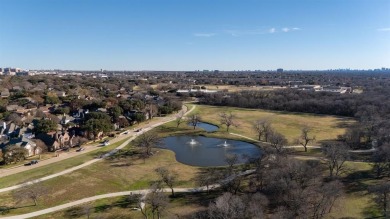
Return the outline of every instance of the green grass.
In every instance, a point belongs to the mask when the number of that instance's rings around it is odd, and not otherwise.
[[[194,130],[192,126],[187,125],[187,123],[182,123],[178,128],[175,121],[174,121],[167,123],[156,128],[157,132],[158,133],[160,137],[174,136],[181,135],[194,135],[192,136],[201,135],[206,137],[223,138],[244,141],[255,144],[258,142],[249,139],[234,135],[232,135],[220,129],[214,132],[207,132],[203,129],[196,127]]]
[[[163,166],[179,173],[179,182],[178,187],[187,187],[194,186],[193,178],[201,168],[188,166],[177,162],[172,151],[157,149],[158,153],[144,162],[133,157],[117,160],[108,160],[94,164],[66,175],[46,181],[42,183],[50,189],[47,196],[43,197],[38,206],[31,206],[12,210],[9,215],[20,214],[35,211],[91,196],[113,192],[148,188],[151,181],[158,179],[153,169]],[[334,139],[340,134],[344,133],[346,127],[354,123],[353,119],[309,114],[288,113],[225,107],[201,106],[197,105],[194,113],[200,113],[204,121],[219,125],[218,112],[230,111],[237,115],[240,124],[240,128],[231,128],[231,132],[245,135],[256,139],[256,135],[251,128],[251,122],[257,119],[268,118],[272,121],[273,127],[287,137],[291,143],[299,136],[301,127],[307,125],[313,129],[313,134],[317,136],[317,141],[322,141]],[[335,207],[328,218],[354,217],[359,218],[377,216],[379,211],[373,204],[372,196],[367,194],[367,186],[374,182],[370,175],[371,167],[370,163],[348,162],[346,164],[349,170],[343,177],[343,182],[346,188],[346,193],[340,203],[339,207]],[[211,137],[230,138],[239,140],[250,141],[227,133],[224,126],[214,133],[207,133],[203,130],[198,128],[194,129],[183,122],[178,129],[174,121],[155,128],[161,137],[173,135],[203,135]],[[119,206],[122,197],[101,200],[91,203],[96,208],[106,210],[100,211],[99,216],[115,218],[142,218],[141,214]],[[196,197],[185,197],[188,195],[172,200],[169,211],[180,215],[190,214],[205,207]],[[69,209],[40,217],[38,218],[69,218]],[[3,205],[11,206],[16,205],[10,193],[0,194]],[[315,156],[321,156],[319,149],[309,149],[308,155]],[[29,176],[39,175],[39,172],[28,172]],[[31,205],[31,200],[26,200],[22,205]],[[300,154],[302,148],[297,148],[295,153]],[[85,215],[80,215],[71,218],[85,218]],[[131,144],[127,149],[132,150]],[[0,178],[0,184],[3,188],[2,181]],[[3,182],[10,182],[11,178]],[[192,105],[188,105],[190,110]]]
[[[3,188],[11,186],[35,179],[59,172],[64,170],[84,163],[103,153],[111,150],[115,148],[127,140],[125,139],[120,141],[101,148],[90,152],[73,157],[53,163],[52,164],[39,167],[26,171],[4,177],[0,178],[0,188]]]
[[[40,216],[35,218],[49,219],[76,218],[86,218],[86,214],[84,210],[88,205],[92,210],[89,218],[101,217],[104,218],[126,218],[143,219],[141,212],[132,210],[130,209],[137,206],[135,203],[131,202],[123,196],[124,197],[117,197],[98,200],[78,206],[49,214]],[[221,194],[218,190],[209,194],[205,193],[177,193],[174,198],[170,197],[169,199],[168,210],[163,214],[163,218],[175,218],[178,216],[182,217],[189,216],[200,210],[204,210],[207,205],[216,197]]]
[[[290,144],[293,144],[294,142],[300,135],[302,127],[307,126],[312,129],[311,134],[316,136],[317,141],[313,144],[317,144],[323,141],[336,139],[338,135],[345,133],[346,128],[355,123],[354,119],[349,118],[324,115],[272,111],[231,107],[221,107],[205,105],[196,105],[195,110],[190,114],[199,113],[203,121],[218,125],[219,125],[221,131],[226,131],[226,127],[220,125],[219,113],[226,112],[231,112],[237,117],[236,121],[239,123],[239,127],[231,127],[229,132],[237,133],[256,139],[258,138],[252,127],[254,121],[261,119],[268,119],[271,123],[274,129],[286,136]],[[192,108],[189,103],[189,108]]]
[[[41,199],[39,205],[20,208],[12,210],[9,214],[21,214],[39,210],[92,196],[102,194],[130,190],[144,189],[149,187],[151,182],[158,179],[154,170],[159,167],[163,166],[178,173],[179,173],[179,182],[177,187],[185,187],[194,186],[193,178],[198,170],[198,168],[185,165],[177,162],[173,152],[166,150],[158,149],[158,152],[152,157],[147,159],[145,163],[140,159],[131,157],[123,160],[106,160],[86,167],[68,174],[61,176],[42,182],[45,187],[49,188],[47,195]],[[18,204],[14,202],[11,192],[0,194],[0,199],[5,206],[27,206],[31,204],[31,200],[26,200],[22,203]],[[127,162],[132,163],[128,166],[122,164]]]

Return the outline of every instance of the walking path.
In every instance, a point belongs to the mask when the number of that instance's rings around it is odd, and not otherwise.
[[[114,154],[119,150],[125,147],[139,135],[144,133],[156,127],[176,119],[176,117],[167,117],[164,121],[158,122],[143,129],[139,132],[123,143],[116,148],[100,157],[86,162],[82,164],[65,170],[58,173],[53,174],[34,180],[21,184],[13,186],[0,189],[0,193],[10,191],[29,185],[39,182],[51,179],[59,176],[64,175],[79,169],[83,168],[101,160]],[[184,106],[182,110],[187,111],[185,115],[189,113],[195,109],[195,105],[188,112],[186,107]]]
[[[86,203],[101,199],[122,196],[130,195],[131,194],[136,194],[145,195],[150,191],[147,189],[143,190],[136,190],[111,193],[100,195],[89,197],[65,204],[49,208],[25,214],[6,217],[1,217],[1,219],[21,219],[35,217],[46,214],[51,213],[68,208]],[[206,189],[202,187],[199,188],[174,188],[175,192],[180,192],[184,193],[193,192],[200,192]],[[170,189],[164,189],[164,192],[170,192]]]
[[[241,137],[247,139],[264,144],[270,145],[270,143],[268,142],[260,141],[243,135],[235,133],[229,133],[229,134]],[[375,147],[370,149],[356,150],[349,150],[350,153],[368,153],[376,151]],[[293,145],[289,146],[285,146],[284,148],[303,148],[303,146],[301,145]],[[321,149],[322,147],[318,145],[313,145],[309,146],[308,144],[307,148]]]
[[[6,217],[0,217],[2,219],[21,219],[35,217],[46,214],[51,213],[68,208],[86,203],[101,199],[128,195],[135,194],[143,195],[145,197],[151,191],[147,189],[142,190],[136,190],[111,193],[100,195],[90,197],[71,202],[61,205],[29,213],[25,214]],[[207,186],[202,187],[188,188],[174,188],[174,192],[185,193],[189,193],[202,192],[207,191]],[[255,170],[248,170],[235,175],[233,175],[220,182],[223,184],[228,182],[239,176],[249,175],[255,172]],[[209,185],[209,190],[219,188],[220,184]],[[171,188],[164,188],[162,191],[167,193],[171,192]],[[141,203],[141,207],[145,205],[145,203]]]

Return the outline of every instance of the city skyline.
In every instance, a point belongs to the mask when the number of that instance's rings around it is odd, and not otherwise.
[[[249,1],[228,0],[204,1],[185,1],[171,0],[162,2],[150,0],[142,1],[90,1],[38,0],[34,1],[20,0],[0,0],[2,11],[0,15],[0,28],[4,31],[0,36],[0,66],[6,67],[11,66],[27,69],[63,69],[86,70],[102,69],[115,70],[169,70],[178,71],[212,69],[225,70],[270,70],[280,68],[291,70],[365,69],[390,68],[390,1],[386,0],[369,1],[365,0],[318,0],[314,1],[304,0],[293,1],[281,0]]]

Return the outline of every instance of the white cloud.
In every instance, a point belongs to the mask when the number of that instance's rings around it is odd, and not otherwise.
[[[282,28],[283,33],[284,32],[288,32],[301,30],[301,28],[293,27],[295,28],[290,28],[284,27],[286,28]]]
[[[211,37],[217,35],[214,33],[195,33],[194,36],[197,37]]]
[[[277,28],[273,27],[269,29],[262,28],[256,29],[236,29],[224,30],[225,33],[230,35],[234,37],[237,37],[251,35],[256,35],[271,34],[283,32],[287,33],[288,32],[298,31],[302,29],[301,28],[295,27],[291,27]]]
[[[390,28],[381,28],[377,29],[377,31],[385,32],[390,31]]]

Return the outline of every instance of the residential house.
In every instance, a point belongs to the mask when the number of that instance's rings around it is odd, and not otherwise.
[[[89,111],[88,109],[84,110],[86,109],[79,109],[77,112],[73,113],[73,117],[76,119],[81,119],[85,118],[86,114],[90,113],[89,112]]]
[[[214,93],[218,92],[217,90],[213,90],[201,89],[197,90],[199,89],[180,89],[175,92],[180,93],[195,93],[193,92],[197,93],[195,92],[208,93]]]
[[[23,135],[17,138],[12,138],[7,145],[16,145],[20,147],[22,147],[27,150],[27,156],[33,156],[41,153],[42,151],[42,149],[38,147],[37,146],[35,142],[28,138]]]
[[[66,92],[64,91],[55,91],[56,95],[59,97],[66,97]]]
[[[326,92],[341,93],[339,94],[348,93],[352,93],[352,89],[351,87],[347,87],[331,86],[324,86],[321,91]]]
[[[299,90],[313,91],[317,91],[322,90],[322,89],[321,85],[299,85],[296,87],[291,87],[293,88],[297,88]]]
[[[12,91],[17,92],[17,91],[21,91],[24,89],[22,87],[18,86],[13,86],[12,89]]]
[[[74,136],[71,137],[68,133],[68,132],[55,131],[55,132],[44,133],[40,133],[36,135],[36,138],[42,140],[47,146],[50,152],[51,151],[55,151],[62,148],[69,146],[72,146],[72,140]]]
[[[13,112],[17,111],[18,107],[19,108],[21,107],[18,105],[13,104],[11,105],[7,105],[6,108],[7,111]]]
[[[0,119],[0,137],[4,135],[4,132],[7,126],[5,121],[1,121]]]
[[[99,108],[98,107],[97,112],[107,113],[107,109],[105,108]]]
[[[4,123],[3,126],[4,129],[3,134],[8,136],[15,132],[18,127],[17,125],[11,122],[8,124]]]
[[[60,123],[61,125],[65,125],[69,123],[70,122],[71,122],[76,118],[74,118],[71,116],[64,114],[57,117],[61,118],[60,119]]]
[[[8,136],[9,142],[8,140],[0,144],[0,147],[3,148],[9,145],[15,145],[23,148],[27,150],[27,156],[33,156],[42,152],[42,148],[37,147],[36,143],[30,139],[34,138],[34,136],[28,128],[21,128],[17,127],[10,133],[8,133],[15,137],[12,137]],[[14,127],[11,122],[10,126],[8,127],[14,128]],[[6,132],[10,132],[8,131],[6,130]],[[5,123],[3,126],[4,127]]]
[[[8,89],[3,89],[1,92],[1,98],[8,98],[10,95],[10,93]]]
[[[51,110],[52,106],[50,105],[45,105],[47,106],[42,106],[37,109],[41,111],[44,113],[48,113],[52,111],[52,108]]]

